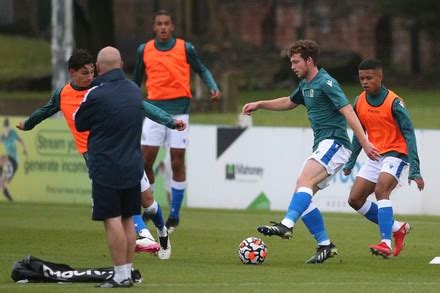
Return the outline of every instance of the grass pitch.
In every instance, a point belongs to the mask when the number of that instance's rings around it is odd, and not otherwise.
[[[169,261],[163,261],[147,254],[136,254],[135,265],[142,273],[145,282],[134,287],[131,291],[150,292],[285,292],[294,290],[304,292],[399,292],[436,292],[440,286],[440,265],[429,265],[429,261],[436,256],[440,256],[440,235],[438,231],[440,217],[416,216],[397,216],[398,220],[404,218],[412,224],[413,229],[407,239],[407,247],[397,259],[387,260],[371,255],[368,250],[368,244],[378,242],[379,236],[375,225],[355,214],[324,214],[330,236],[339,249],[341,257],[332,259],[321,265],[308,265],[303,262],[314,253],[315,243],[301,222],[295,229],[293,239],[288,241],[275,237],[261,237],[268,247],[268,257],[263,265],[242,265],[237,256],[237,248],[240,241],[248,236],[259,236],[254,227],[272,220],[280,220],[282,212],[183,209],[181,225],[171,237],[173,255]],[[46,260],[68,264],[74,267],[99,267],[112,265],[105,242],[103,223],[90,221],[90,206],[71,205],[9,203],[1,202],[0,207],[0,292],[82,292],[95,291],[92,284],[15,284],[10,277],[12,263],[30,254]]]

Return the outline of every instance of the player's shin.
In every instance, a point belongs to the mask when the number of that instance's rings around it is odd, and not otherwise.
[[[366,200],[364,204],[357,212],[362,215],[367,219],[372,222],[378,224],[378,208],[377,204],[369,200]]]
[[[381,235],[382,241],[386,243],[390,248],[391,246],[391,238],[393,221],[393,213],[392,204],[390,200],[386,199],[382,200],[378,200],[378,216],[379,230]]]
[[[302,215],[302,219],[304,223],[317,242],[318,246],[330,245],[330,241],[324,223],[322,215],[318,208],[311,203],[304,213]]]
[[[308,208],[310,204],[312,199],[313,191],[309,188],[304,187],[300,187],[297,192],[293,195],[287,212],[284,218],[281,223],[287,227],[292,228],[304,211]]]
[[[173,180],[171,185],[172,193],[172,199],[171,204],[170,217],[175,219],[179,219],[181,206],[183,201],[185,188],[186,188],[186,182],[177,182]]]

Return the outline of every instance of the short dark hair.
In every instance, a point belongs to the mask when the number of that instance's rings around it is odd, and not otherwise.
[[[382,69],[383,67],[382,63],[380,60],[376,59],[365,59],[359,64],[358,69],[359,70],[371,70]]]
[[[317,63],[320,52],[319,48],[316,42],[312,40],[298,40],[288,48],[288,57],[290,57],[294,54],[295,54],[299,53],[304,60],[307,60],[310,56],[314,62],[315,65]]]
[[[153,14],[153,19],[152,17],[153,23],[154,25],[157,16],[161,15],[165,15],[170,17],[171,19],[171,21],[174,25],[175,21],[175,17],[174,16],[170,11],[166,10],[160,10],[158,11]]]
[[[78,70],[85,66],[86,65],[95,63],[95,59],[87,50],[81,49],[76,49],[72,54],[68,61],[68,69]]]
[[[9,120],[10,119],[6,118],[4,120],[3,126],[5,127],[9,127]]]

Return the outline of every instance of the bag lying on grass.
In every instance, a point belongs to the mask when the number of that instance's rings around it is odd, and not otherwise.
[[[27,256],[22,260],[14,263],[11,274],[11,278],[15,281],[21,283],[52,282],[91,282],[98,283],[112,278],[114,273],[113,268],[86,268],[76,269],[64,264],[54,263],[39,259],[33,256]],[[132,270],[132,280],[136,283],[142,283],[142,278],[140,272],[137,270]]]

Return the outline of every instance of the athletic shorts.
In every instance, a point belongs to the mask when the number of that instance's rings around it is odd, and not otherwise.
[[[0,175],[8,181],[11,181],[15,174],[18,168],[18,166],[17,162],[13,157],[8,155],[4,165],[3,166],[1,174],[3,175]]]
[[[189,124],[189,114],[183,114],[181,115],[173,115],[173,118],[183,120],[187,125],[186,129],[182,131],[178,131],[174,129],[170,129],[165,126],[155,122],[147,118],[144,119],[141,140],[141,145],[154,146],[170,147],[171,148],[186,149],[188,144]]]
[[[126,218],[140,214],[141,201],[140,190],[140,183],[131,188],[119,189],[104,186],[92,180],[92,192],[93,204],[92,219],[99,221],[120,216]]]
[[[328,187],[330,181],[343,167],[348,160],[352,152],[340,143],[334,140],[330,139],[325,139],[319,143],[318,147],[307,159],[303,164],[300,173],[304,167],[308,160],[313,159],[320,163],[326,170],[329,175],[328,177],[316,185],[321,189]]]
[[[365,179],[374,183],[377,183],[380,173],[383,172],[390,174],[395,177],[399,185],[402,183],[400,178],[402,178],[402,174],[406,174],[408,167],[408,163],[399,158],[395,157],[387,156],[389,157],[381,157],[379,161],[374,161],[370,159],[367,159],[357,174],[357,176]]]
[[[150,186],[150,184],[147,176],[146,175],[145,171],[144,170],[143,176],[140,183],[141,183],[141,192],[143,192],[147,190]]]

